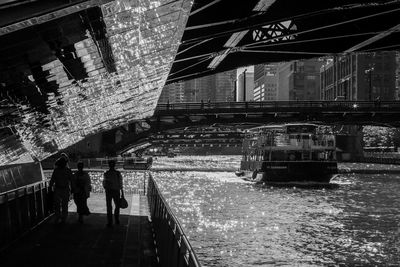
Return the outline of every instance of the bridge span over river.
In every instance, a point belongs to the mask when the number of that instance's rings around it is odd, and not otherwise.
[[[370,125],[396,127],[400,127],[400,101],[271,101],[267,102],[238,102],[184,103],[162,103],[158,104],[153,116],[147,119],[137,122],[131,126],[132,132],[125,133],[120,141],[113,145],[118,154],[150,141],[155,134],[163,134],[171,130],[174,134],[184,134],[185,128],[202,126],[207,127],[211,125],[228,125],[242,130],[259,125],[276,123],[304,122],[331,125],[354,125],[359,126]],[[233,136],[225,135],[228,139]]]
[[[321,123],[330,124],[371,125],[383,125],[396,127],[400,126],[400,101],[306,101],[274,101],[252,102],[226,102],[204,103],[188,103],[158,104],[153,116],[146,121],[155,127],[162,128],[168,127],[168,124],[172,124],[176,127],[197,124],[205,124],[226,122],[235,124],[240,123],[278,123],[298,121],[313,121]]]

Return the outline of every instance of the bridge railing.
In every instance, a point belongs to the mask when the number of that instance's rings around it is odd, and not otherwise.
[[[355,159],[351,161],[353,162],[366,163],[385,164],[396,165],[400,165],[400,158],[394,158],[376,157],[365,157],[361,159]]]
[[[42,181],[6,192],[0,193],[0,251],[25,234],[34,228],[52,215],[53,209],[49,194],[49,181]]]
[[[109,168],[108,164],[109,160],[114,160],[116,163],[116,169],[142,170],[146,170],[150,169],[152,162],[148,158],[144,158],[120,157],[118,158],[87,158],[79,160],[79,161],[84,163],[84,169],[107,169]],[[50,170],[54,169],[56,159],[46,159],[41,162],[43,169]],[[78,161],[69,161],[69,168],[76,169]]]
[[[162,266],[198,267],[201,266],[194,251],[193,250],[178,220],[160,192],[160,191],[150,174],[148,185],[148,191],[147,193],[151,216],[155,233],[155,238],[157,245],[159,248],[159,254],[160,262]]]
[[[304,108],[316,108],[333,109],[337,108],[341,109],[346,108],[350,110],[366,108],[375,108],[385,109],[389,108],[391,109],[395,108],[400,109],[400,101],[255,101],[251,102],[213,102],[201,103],[197,102],[181,103],[158,103],[156,111],[177,110],[194,110],[227,109],[262,109],[291,108],[295,107]]]

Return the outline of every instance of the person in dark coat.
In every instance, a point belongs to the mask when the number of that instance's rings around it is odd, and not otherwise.
[[[111,160],[108,163],[109,167],[108,171],[104,173],[103,188],[104,186],[106,196],[107,218],[108,220],[107,227],[112,227],[113,223],[112,204],[112,200],[115,206],[114,213],[115,225],[120,223],[119,219],[120,207],[119,201],[122,193],[123,195],[123,189],[122,176],[120,172],[115,169],[115,161]]]
[[[78,162],[77,166],[78,170],[74,174],[72,185],[73,191],[73,195],[74,201],[77,207],[78,219],[79,223],[83,223],[83,215],[90,215],[89,209],[87,205],[87,200],[90,196],[91,186],[91,182],[89,174],[83,170],[84,165],[83,162]]]
[[[72,171],[67,167],[67,161],[64,157],[60,157],[55,164],[55,168],[52,174],[50,181],[50,187],[54,193],[55,222],[65,224],[68,214],[68,205],[70,194],[72,177],[73,177]]]

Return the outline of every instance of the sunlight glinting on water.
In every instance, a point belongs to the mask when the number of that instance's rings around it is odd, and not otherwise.
[[[400,189],[400,180],[392,175],[360,175],[352,174],[340,175],[335,182],[340,186],[336,189],[315,189],[281,188],[258,186],[244,182],[232,173],[226,172],[158,172],[153,175],[167,201],[176,214],[184,229],[202,264],[206,266],[317,266],[332,264],[361,265],[399,264],[400,260],[398,255],[400,235],[400,201],[397,196]]]

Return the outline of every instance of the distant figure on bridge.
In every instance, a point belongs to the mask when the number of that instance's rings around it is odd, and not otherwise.
[[[50,188],[54,193],[53,198],[54,196],[55,221],[57,223],[65,224],[68,214],[68,205],[70,193],[71,183],[73,176],[72,171],[68,167],[66,158],[62,156],[57,160],[55,164],[55,168],[52,174],[50,181]]]
[[[170,103],[168,98],[167,103],[167,109],[168,111],[170,107]]]
[[[211,105],[211,100],[212,99],[208,98],[208,105],[209,109]]]
[[[122,176],[120,172],[115,169],[115,161],[111,160],[108,162],[109,166],[109,170],[104,173],[103,188],[104,186],[106,196],[107,218],[108,220],[107,227],[112,227],[113,223],[112,204],[112,200],[115,206],[114,213],[115,224],[119,224],[120,203],[119,203],[121,195],[123,192],[123,187]]]
[[[375,107],[380,108],[380,104],[381,100],[380,102],[380,96],[378,96],[375,100]]]
[[[77,166],[78,170],[74,174],[72,182],[73,197],[76,205],[77,206],[78,220],[81,223],[83,223],[83,215],[90,215],[89,209],[87,205],[87,200],[90,196],[91,186],[91,182],[89,174],[83,170],[84,165],[83,162],[78,162]]]
[[[201,109],[204,109],[204,102],[202,98],[201,103]]]

